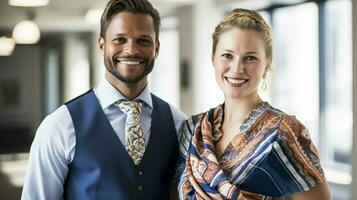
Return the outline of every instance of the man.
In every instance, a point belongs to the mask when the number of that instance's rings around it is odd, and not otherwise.
[[[158,13],[147,0],[109,0],[101,19],[101,30],[99,44],[106,68],[106,79],[95,88],[60,107],[53,113],[46,117],[38,129],[30,153],[29,164],[23,190],[22,199],[117,199],[169,199],[169,187],[173,180],[178,144],[177,136],[178,130],[185,118],[183,114],[159,98],[151,94],[147,84],[147,76],[153,68],[155,59],[159,51],[159,34],[160,18]]]

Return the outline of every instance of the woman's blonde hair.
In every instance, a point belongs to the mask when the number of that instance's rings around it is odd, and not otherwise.
[[[272,58],[272,36],[271,29],[258,12],[251,10],[242,9],[238,8],[239,9],[235,9],[226,15],[222,20],[216,27],[214,32],[212,36],[213,42],[212,55],[216,54],[215,53],[217,44],[219,40],[220,35],[230,29],[235,28],[250,30],[254,30],[261,34],[263,40],[265,45],[265,52],[267,58]]]

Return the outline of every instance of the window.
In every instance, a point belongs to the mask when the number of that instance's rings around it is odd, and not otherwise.
[[[273,32],[274,58],[272,72],[272,87],[271,91],[272,105],[290,114],[294,114],[309,130],[313,140],[318,146],[319,120],[319,85],[318,40],[318,6],[314,3],[306,3],[300,5],[284,7],[277,9],[273,12]]]
[[[352,25],[351,1],[343,0],[337,1],[328,1],[325,5],[325,28],[323,32],[325,39],[325,45],[323,57],[325,63],[323,74],[324,79],[322,83],[324,84],[323,91],[324,104],[322,113],[324,129],[321,133],[322,140],[326,145],[324,149],[324,157],[330,164],[337,165],[341,168],[346,169],[346,164],[350,164],[350,155],[352,143],[352,56]]]
[[[328,166],[346,171],[350,170],[349,162],[352,143],[352,39],[351,23],[352,18],[351,7],[351,1],[346,0],[330,1],[319,3],[312,2],[291,6],[276,8],[271,11],[272,19],[274,46],[274,64],[273,68],[270,93],[273,105],[288,113],[295,114],[300,121],[307,126],[314,141],[319,148],[323,164]]]

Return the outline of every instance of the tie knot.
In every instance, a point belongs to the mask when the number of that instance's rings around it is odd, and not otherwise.
[[[121,100],[117,102],[116,101],[116,106],[126,114],[129,115],[136,115],[140,114],[142,105],[140,102],[136,101],[133,101]]]

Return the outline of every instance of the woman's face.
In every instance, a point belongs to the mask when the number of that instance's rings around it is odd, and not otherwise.
[[[216,51],[212,57],[213,65],[215,69],[215,75],[217,83],[223,92],[226,98],[243,98],[250,97],[253,95],[257,95],[257,91],[260,81],[270,65],[271,59],[266,58],[265,52],[264,43],[259,33],[253,30],[247,30],[235,28],[231,28],[220,35],[216,48]]]

